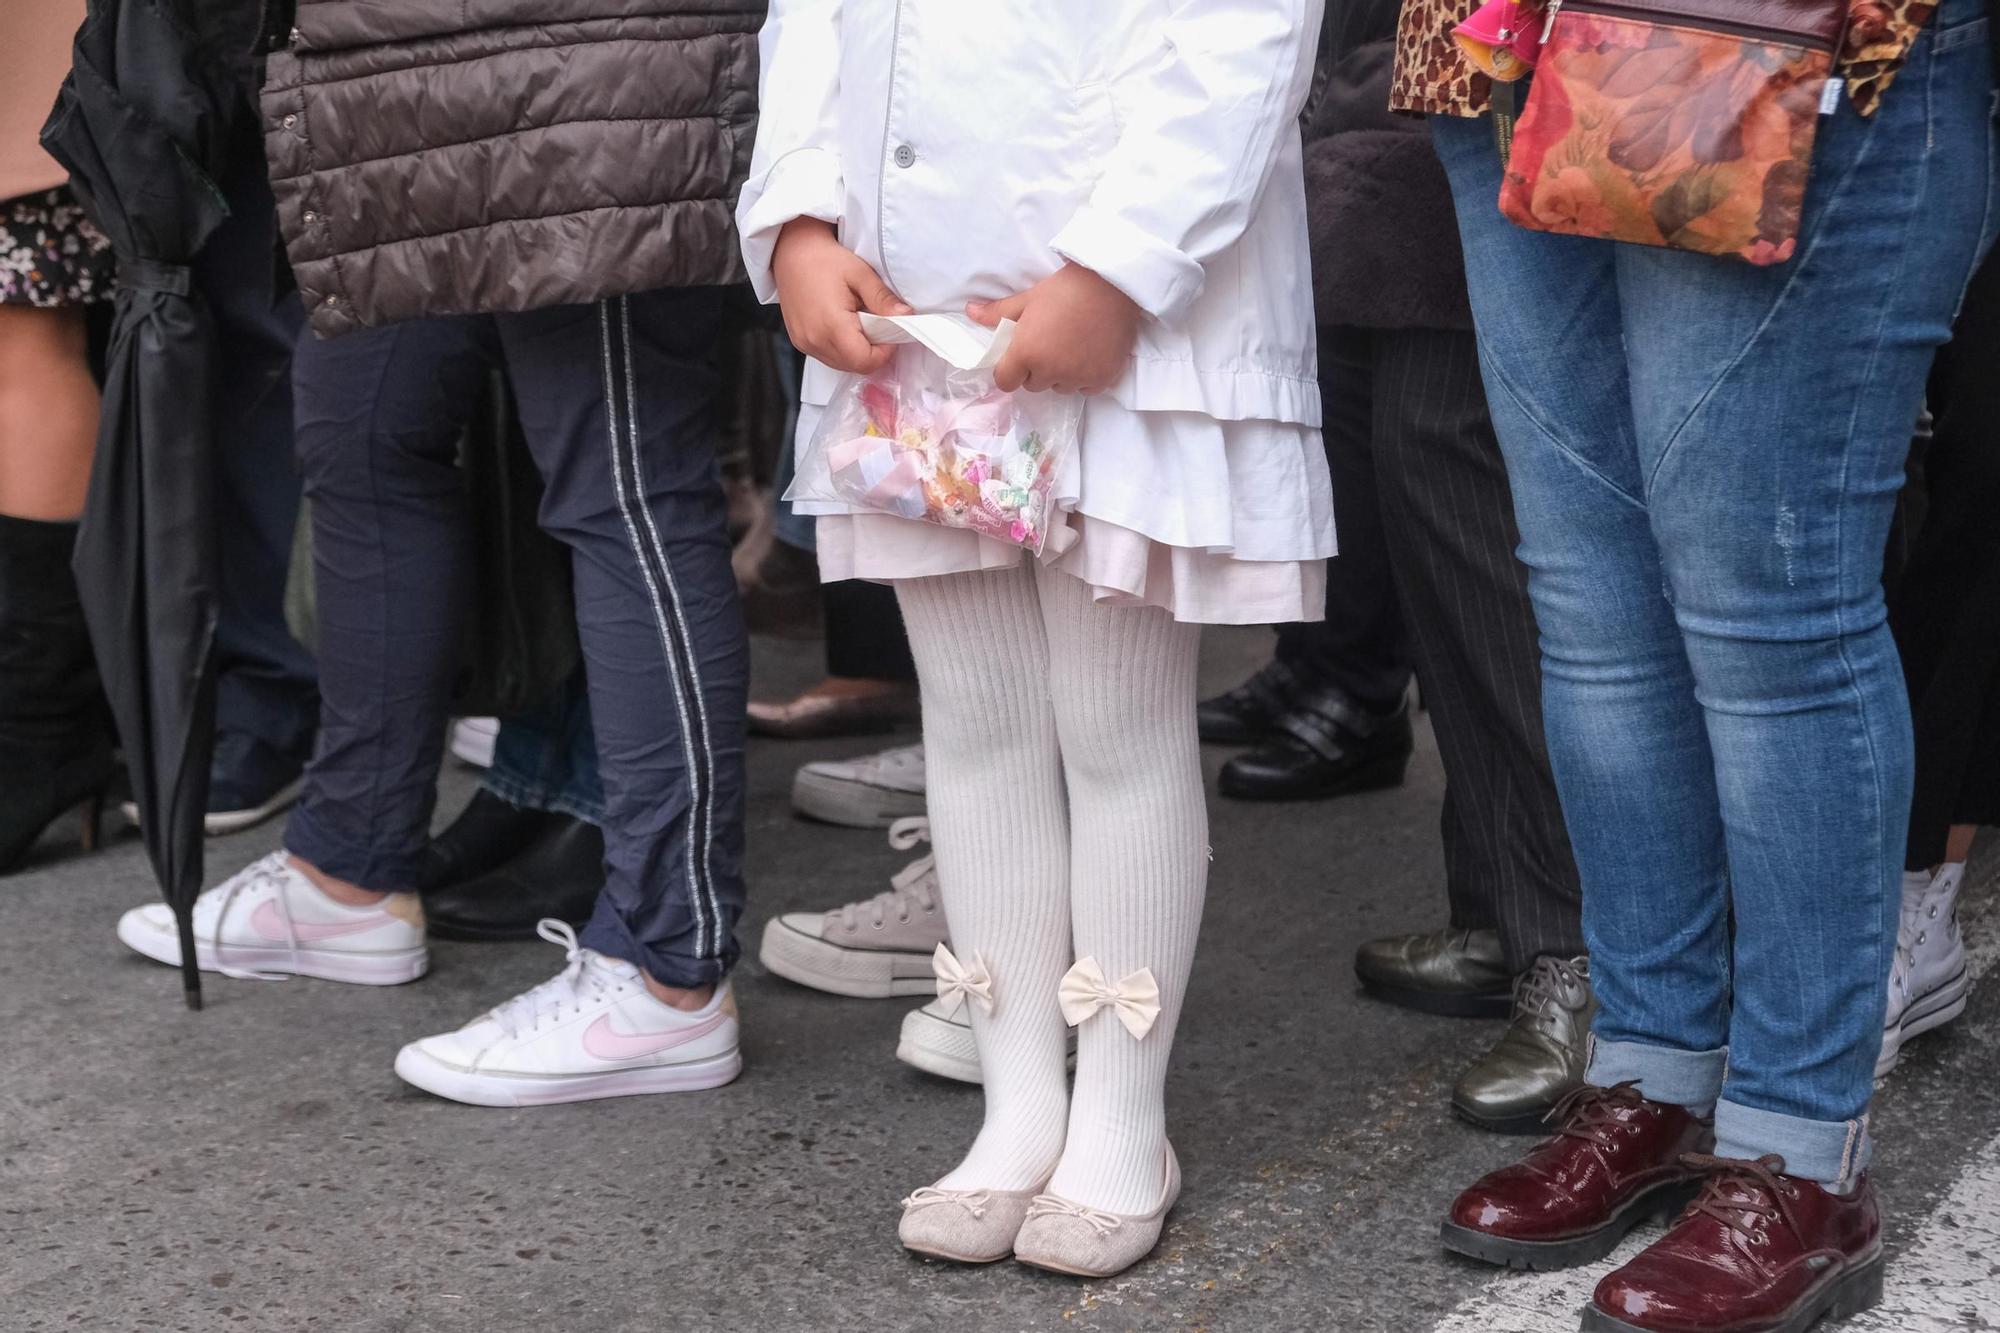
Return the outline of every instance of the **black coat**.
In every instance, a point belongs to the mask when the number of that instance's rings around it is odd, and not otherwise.
[[[1376,328],[1471,328],[1462,254],[1450,192],[1424,121],[1388,112],[1396,6],[1365,0],[1335,0],[1328,13],[1325,79],[1306,130],[1306,173],[1316,309],[1320,323]]]

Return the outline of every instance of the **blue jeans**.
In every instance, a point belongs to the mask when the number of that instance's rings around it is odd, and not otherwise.
[[[1739,1158],[1778,1153],[1792,1174],[1837,1185],[1854,1179],[1870,1158],[1866,1118],[1883,1023],[1913,769],[1910,715],[1879,582],[1887,535],[1926,375],[1996,218],[1993,73],[1982,0],[1947,0],[1875,117],[1864,121],[1845,100],[1822,124],[1797,258],[1778,267],[1515,229],[1496,210],[1501,167],[1487,122],[1436,119],[1433,134],[1456,197],[1488,394],[1512,485],[1543,653],[1545,718],[1553,766],[1582,877],[1585,928],[1600,1005],[1588,1078],[1599,1086],[1634,1079],[1651,1098],[1715,1110],[1718,1152]]]
[[[556,693],[535,708],[502,717],[491,764],[481,785],[516,807],[565,814],[600,827],[604,825],[604,801],[587,689],[580,669]]]

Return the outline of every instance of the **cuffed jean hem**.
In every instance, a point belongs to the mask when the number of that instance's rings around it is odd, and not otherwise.
[[[1866,1114],[1856,1120],[1825,1122],[1745,1106],[1725,1099],[1717,1105],[1715,1121],[1717,1156],[1752,1160],[1773,1153],[1784,1160],[1783,1172],[1846,1192],[1871,1161],[1873,1145]]]
[[[1728,1049],[1688,1051],[1636,1042],[1600,1041],[1593,1035],[1590,1041],[1590,1055],[1585,1082],[1600,1088],[1633,1081],[1646,1098],[1706,1114],[1720,1096],[1726,1073]]]
[[[328,876],[368,890],[382,892],[410,892],[416,888],[421,848],[406,855],[389,855],[365,844],[357,845],[320,830],[307,807],[296,807],[287,823],[283,846],[290,854]]]
[[[566,788],[554,788],[523,780],[489,769],[480,784],[490,792],[518,808],[566,815],[602,828],[606,820],[602,804],[578,799]]]

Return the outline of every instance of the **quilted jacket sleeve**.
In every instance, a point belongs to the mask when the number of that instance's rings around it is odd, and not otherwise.
[[[1104,276],[1160,322],[1181,321],[1204,288],[1204,263],[1228,249],[1245,231],[1280,155],[1293,135],[1310,86],[1322,13],[1322,0],[1172,0],[1164,27],[1162,54],[1113,82],[1111,92],[1124,128],[1090,199],[1051,242],[1057,253]]]
[[[838,74],[842,0],[774,0],[761,34],[760,120],[749,178],[740,195],[737,218],[745,262],[758,297],[768,303],[777,299],[770,266],[778,235],[784,224],[801,217],[813,217],[837,224],[843,219],[845,189],[838,149]]]

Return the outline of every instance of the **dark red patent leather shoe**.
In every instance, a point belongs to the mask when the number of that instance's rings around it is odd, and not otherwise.
[[[1836,1195],[1812,1182],[1783,1174],[1783,1158],[1768,1156],[1755,1161],[1693,1156],[1688,1163],[1707,1177],[1700,1195],[1666,1235],[1600,1282],[1580,1327],[1588,1333],[1804,1333],[1822,1318],[1840,1319],[1872,1307],[1882,1299],[1884,1261],[1879,1210],[1866,1176],[1849,1196]]]
[[[1629,1230],[1648,1218],[1671,1216],[1695,1195],[1700,1174],[1681,1162],[1684,1155],[1712,1147],[1712,1127],[1681,1107],[1647,1100],[1629,1082],[1608,1088],[1584,1086],[1571,1093],[1549,1113],[1557,1131],[1516,1164],[1488,1174],[1456,1199],[1440,1233],[1446,1250],[1510,1268],[1548,1270],[1590,1263],[1609,1253]]]

